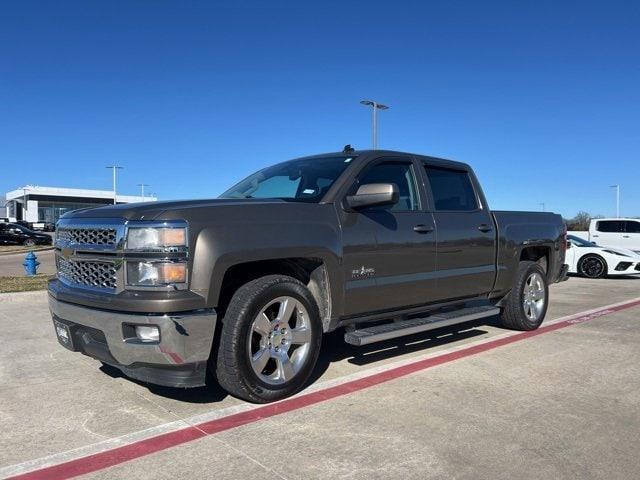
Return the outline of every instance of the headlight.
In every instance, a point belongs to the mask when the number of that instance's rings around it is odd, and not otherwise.
[[[182,262],[130,262],[127,262],[127,284],[134,286],[161,286],[181,284],[186,283],[186,264]]]
[[[127,249],[133,250],[156,249],[161,249],[175,247],[186,246],[186,228],[170,227],[161,227],[157,228],[151,227],[132,227],[128,229],[127,240]]]

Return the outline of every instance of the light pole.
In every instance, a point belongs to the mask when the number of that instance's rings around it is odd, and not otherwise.
[[[108,166],[105,168],[112,169],[113,187],[113,205],[117,204],[116,195],[116,184],[117,180],[116,175],[116,171],[120,169],[123,169],[123,167],[115,165],[111,165],[113,166]]]
[[[611,185],[610,188],[615,188],[616,190],[616,218],[620,218],[620,188],[619,184],[615,184],[617,185]]]
[[[136,185],[140,187],[141,187],[141,194],[142,200],[144,203],[145,199],[145,195],[144,191],[145,187],[151,186],[148,184],[141,183],[141,184]]]
[[[377,149],[377,109],[384,110],[389,108],[388,106],[381,104],[371,100],[362,100],[360,103],[364,105],[372,107],[372,149]]]

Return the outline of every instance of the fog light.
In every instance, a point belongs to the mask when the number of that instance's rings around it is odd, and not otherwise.
[[[56,325],[56,329],[58,337],[67,344],[69,341],[69,336],[67,330],[63,327],[59,325]]]
[[[151,326],[141,325],[135,327],[135,332],[138,339],[143,342],[159,342],[160,334],[159,330],[157,326]]]

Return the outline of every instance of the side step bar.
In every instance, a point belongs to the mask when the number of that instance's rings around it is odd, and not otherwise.
[[[479,319],[494,316],[500,313],[500,309],[492,306],[482,306],[478,307],[470,307],[444,313],[439,313],[428,317],[403,320],[392,323],[362,328],[346,333],[344,337],[345,342],[353,345],[360,346],[391,339],[426,331]]]

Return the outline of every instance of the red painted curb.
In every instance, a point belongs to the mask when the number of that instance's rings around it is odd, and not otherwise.
[[[572,318],[531,331],[516,334],[418,361],[338,385],[246,411],[160,435],[102,452],[12,477],[12,479],[31,480],[56,480],[65,479],[100,470],[201,438],[277,415],[295,410],[358,391],[429,368],[447,363],[529,338],[587,321],[640,305],[640,299],[612,307],[606,307],[584,315]]]

